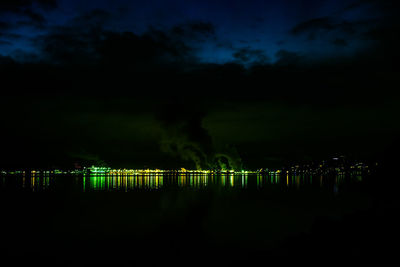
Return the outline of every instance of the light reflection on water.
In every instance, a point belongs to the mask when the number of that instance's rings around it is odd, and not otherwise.
[[[104,175],[99,174],[81,175],[72,175],[30,174],[19,176],[3,176],[0,180],[0,189],[5,190],[16,190],[37,192],[46,191],[56,191],[68,187],[75,191],[85,192],[98,191],[120,191],[125,192],[137,190],[159,190],[171,188],[203,189],[210,188],[233,189],[256,189],[260,190],[272,186],[279,186],[283,188],[293,188],[297,189],[307,186],[326,188],[333,192],[337,193],[341,185],[346,181],[361,181],[363,176],[351,176],[339,175],[331,177],[323,176],[299,175],[284,175],[238,174],[220,174],[216,175],[188,174],[180,174],[176,175],[157,173],[158,174],[136,175]]]

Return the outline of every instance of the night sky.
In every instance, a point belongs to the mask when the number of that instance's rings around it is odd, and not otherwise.
[[[319,160],[341,155],[359,159],[377,160],[387,157],[398,147],[399,121],[399,68],[400,26],[398,1],[359,0],[293,1],[228,0],[216,1],[155,1],[102,0],[98,1],[66,0],[5,0],[0,2],[1,148],[0,168],[59,167],[72,168],[77,165],[99,164],[130,168],[208,168],[223,164],[236,169],[249,168],[278,167],[295,162]]]

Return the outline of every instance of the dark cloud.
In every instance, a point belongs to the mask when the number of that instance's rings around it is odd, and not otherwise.
[[[285,40],[280,40],[275,43],[279,46],[285,45],[284,44],[288,41]]]
[[[264,51],[260,49],[253,49],[250,47],[244,47],[246,48],[241,48],[236,50],[233,54],[233,57],[240,63],[245,64],[249,63],[262,64],[266,64],[269,60]]]
[[[194,38],[198,37],[196,35],[198,34],[208,36],[213,36],[215,33],[215,29],[213,24],[199,21],[194,21],[185,24],[181,24],[173,27],[171,31],[175,34],[180,35],[184,37]]]
[[[348,42],[345,40],[340,38],[336,38],[336,39],[332,41],[332,45],[333,44],[336,46],[340,47],[344,47],[348,45]]]
[[[398,16],[399,6],[398,1],[382,1],[366,0],[364,1],[358,1],[348,6],[344,10],[335,13],[330,16],[312,19],[301,23],[292,28],[291,35],[295,37],[306,37],[311,44],[326,45],[326,50],[347,47],[348,50],[354,50],[350,57],[340,57],[343,63],[338,63],[338,59],[333,60],[334,64],[342,64],[347,65],[350,61],[361,68],[366,65],[376,70],[380,68],[390,69],[397,68],[397,63],[400,59],[399,47],[400,43],[400,21]],[[349,11],[368,15],[357,18],[353,18],[351,21],[343,19]],[[326,62],[326,59],[321,60]]]
[[[17,13],[24,12],[27,8],[31,8],[35,5],[42,8],[56,8],[57,6],[57,0],[2,0],[0,3],[0,12],[10,12]]]
[[[4,33],[0,32],[0,45],[4,45],[9,46],[13,45],[13,41],[20,39],[21,37],[20,35],[11,33]]]
[[[234,50],[233,62],[225,64],[202,64],[196,57],[197,43],[216,38],[214,26],[206,22],[189,22],[168,28],[150,28],[141,34],[117,31],[111,27],[112,15],[104,10],[94,10],[76,17],[64,25],[49,28],[33,40],[38,50],[37,59],[20,61],[7,57],[0,57],[0,66],[3,76],[2,95],[15,97],[15,101],[5,101],[2,112],[7,115],[7,129],[2,129],[8,140],[14,140],[4,145],[10,158],[19,159],[19,152],[26,146],[33,151],[44,149],[42,162],[50,161],[55,148],[74,160],[105,162],[113,165],[124,160],[140,162],[139,167],[147,160],[156,160],[152,167],[166,166],[198,168],[222,167],[239,169],[250,161],[262,164],[256,157],[267,158],[273,156],[284,159],[287,154],[301,154],[306,150],[311,154],[335,152],[338,147],[360,149],[370,133],[381,131],[370,150],[375,152],[380,142],[386,147],[396,130],[390,123],[398,110],[393,108],[394,90],[400,82],[398,76],[398,23],[390,24],[383,21],[372,26],[358,22],[350,23],[327,17],[300,24],[292,30],[292,37],[314,34],[315,41],[324,35],[331,46],[351,46],[349,34],[357,32],[354,38],[373,42],[374,46],[347,56],[335,56],[315,59],[307,54],[284,48],[275,54],[277,62],[270,62],[263,51],[251,47],[237,48],[230,42],[220,42],[222,47]],[[355,125],[364,131],[356,131],[351,121],[357,121],[361,116],[364,120]],[[26,162],[36,157],[32,151],[25,157]],[[365,113],[373,105],[375,113]],[[359,147],[350,146],[352,142],[358,143]],[[382,110],[387,104],[392,108]],[[342,138],[334,139],[342,133]],[[62,100],[54,101],[57,96]],[[381,138],[386,133],[387,139]]]
[[[73,18],[70,24],[77,27],[81,26],[86,25],[91,28],[96,28],[103,27],[106,23],[110,21],[112,17],[112,14],[102,9],[95,9],[80,15]]]
[[[324,17],[320,18],[317,18],[302,22],[291,29],[291,34],[297,36],[306,36],[309,41],[313,41],[314,40],[323,38],[324,36],[328,36],[332,34],[342,36],[351,36],[357,33],[355,28],[359,27],[359,23],[351,23],[347,21],[342,21],[336,22],[335,19],[328,17]]]
[[[398,9],[399,11],[400,6],[399,2],[395,0],[387,0],[383,1],[377,0],[359,0],[350,4],[344,8],[343,12],[354,10],[359,10],[364,8],[368,8],[367,10],[371,12],[375,12],[378,11],[382,12],[386,15],[394,15],[398,14]]]
[[[361,34],[373,28],[382,26],[382,24],[394,23],[398,24],[398,20],[397,16],[400,5],[398,1],[390,0],[385,1],[373,0],[359,0],[361,1],[356,1],[347,6],[342,10],[335,12],[330,16],[318,17],[304,21],[296,25],[291,29],[290,33],[297,36],[306,35],[310,41],[320,37],[322,35],[332,32],[339,34],[353,35],[357,34],[356,38],[359,38]],[[347,11],[355,11],[366,14],[358,18],[354,18],[351,20],[344,18]]]
[[[348,46],[353,43],[364,43],[364,48],[370,45],[370,51],[377,51],[382,52],[382,49],[375,47],[381,42],[388,44],[393,41],[397,42],[398,38],[393,36],[398,32],[398,26],[400,22],[397,15],[399,8],[398,1],[390,1],[363,0],[356,1],[346,7],[342,10],[333,13],[329,16],[314,18],[300,23],[296,25],[291,29],[290,34],[296,37],[305,37],[309,42],[320,41],[326,42],[326,46],[341,47]],[[365,16],[349,18],[347,12],[357,12]],[[392,37],[385,36],[385,32],[390,32]],[[375,41],[375,43],[367,43],[366,40]],[[375,45],[372,49],[371,45]]]
[[[0,40],[0,45],[12,45],[12,43],[8,41]]]
[[[98,58],[96,49],[107,33],[104,28],[104,23],[108,20],[108,15],[105,11],[95,10],[91,12],[74,18],[71,22],[66,25],[53,27],[46,34],[36,37],[32,40],[41,53],[40,55],[43,59],[45,61],[62,64],[67,63],[94,63],[93,61]]]
[[[0,14],[9,14],[14,16],[18,19],[16,23],[7,23],[6,28],[0,26],[0,30],[6,30],[23,26],[26,26],[39,28],[43,28],[47,21],[41,11],[55,9],[57,6],[57,0],[5,0],[0,2]]]
[[[195,60],[194,51],[196,47],[195,43],[204,39],[211,38],[214,34],[214,29],[212,25],[208,23],[196,22],[189,22],[186,24],[181,24],[167,30],[162,30],[152,27],[147,31],[142,34],[138,35],[132,32],[117,32],[106,27],[111,15],[103,10],[95,10],[74,18],[69,24],[50,29],[49,33],[41,36],[33,40],[40,51],[44,59],[48,62],[90,64],[102,64],[111,65],[119,67],[133,67],[138,66],[141,68],[162,66],[167,64],[179,64],[183,62],[191,61]]]
[[[6,68],[11,65],[15,63],[13,59],[12,58],[8,56],[4,56],[0,55],[0,69]]]
[[[31,10],[24,10],[22,14],[22,15],[26,16],[29,20],[29,23],[32,23],[37,26],[41,26],[45,24],[46,20],[44,16],[42,14],[36,13]]]
[[[7,30],[11,28],[12,27],[11,24],[6,22],[0,21],[0,31]]]
[[[277,66],[300,66],[298,65],[304,63],[304,57],[303,57],[300,55],[298,53],[285,50],[279,50],[275,55],[275,56],[277,59],[276,63],[274,64]]]
[[[322,17],[324,18],[317,18],[302,22],[292,28],[291,33],[295,35],[306,33],[313,32],[317,30],[327,30],[327,31],[331,30],[335,28],[330,18],[326,17]]]
[[[0,38],[15,39],[13,40],[18,39],[22,38],[22,36],[18,34],[12,33],[0,33]]]
[[[188,96],[187,89],[195,78],[186,78],[181,72],[187,73],[191,66],[198,64],[193,52],[196,48],[190,44],[204,38],[212,38],[214,31],[212,24],[196,22],[188,22],[163,31],[158,29],[152,28],[140,35],[129,32],[116,32],[107,28],[108,13],[97,10],[73,19],[69,24],[53,28],[46,34],[34,39],[36,45],[40,51],[41,61],[34,63],[52,71],[56,70],[57,76],[62,74],[62,79],[80,81],[81,85],[75,85],[69,89],[67,83],[57,89],[78,90],[81,95],[90,92],[110,94],[107,86],[114,88],[113,95],[121,93],[143,97],[147,103],[150,96],[154,94],[154,100],[159,106],[160,111],[157,115],[157,120],[162,126],[162,136],[159,142],[160,150],[189,164],[193,164],[192,168],[200,168],[204,169],[219,166],[220,162],[226,167],[239,169],[240,160],[234,149],[215,149],[210,137],[202,126],[202,121],[206,113],[200,108],[195,108],[196,104],[200,99],[194,101],[189,104],[175,100],[184,89],[183,98]],[[139,86],[143,88],[152,87],[158,87],[157,91],[138,90]],[[168,97],[160,102],[160,94]],[[82,161],[88,159],[81,157]],[[92,80],[91,77],[99,77]],[[85,73],[81,76],[80,72]]]

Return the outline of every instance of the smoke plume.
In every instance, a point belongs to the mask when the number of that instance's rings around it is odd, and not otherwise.
[[[240,157],[236,149],[228,147],[223,150],[216,150],[211,137],[207,131],[202,125],[202,121],[206,114],[199,106],[193,103],[188,104],[183,102],[164,105],[160,110],[157,117],[162,124],[163,130],[162,139],[160,143],[160,147],[161,151],[170,155],[181,159],[187,162],[192,162],[193,166],[198,170],[211,169],[216,169],[223,170],[232,169],[237,170],[241,169],[242,165]]]

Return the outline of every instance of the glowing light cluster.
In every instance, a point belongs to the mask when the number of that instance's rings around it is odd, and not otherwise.
[[[179,170],[171,170],[149,169],[113,169],[106,167],[99,167],[94,166],[87,168],[85,168],[83,172],[85,173],[111,175],[135,175],[158,174],[162,173],[165,174],[171,173],[172,174],[198,174],[202,175],[223,174],[255,174],[260,172],[258,171],[252,171],[244,170],[240,171],[230,170],[189,170],[182,168]],[[280,171],[275,172],[280,174]]]

